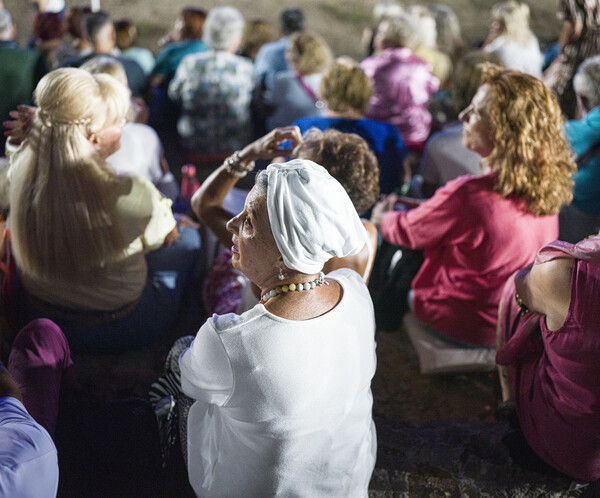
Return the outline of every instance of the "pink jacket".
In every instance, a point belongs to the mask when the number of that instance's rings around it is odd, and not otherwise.
[[[427,101],[439,88],[439,80],[431,74],[432,69],[430,65],[415,55],[407,48],[387,48],[379,55],[369,57],[362,61],[361,67],[373,82],[374,92],[365,117],[373,120],[386,122],[395,125],[399,130],[407,146],[412,147],[420,147],[426,140],[430,131],[432,118],[426,106]]]
[[[558,219],[557,215],[538,217],[523,210],[522,203],[513,199],[500,197],[494,190],[495,172],[481,177],[462,176],[440,188],[432,198],[411,211],[385,213],[381,226],[381,232],[385,239],[395,244],[424,251],[424,262],[412,284],[414,292],[414,311],[417,317],[426,322],[439,332],[462,341],[483,346],[495,346],[497,309],[505,282],[517,270],[534,261],[538,249],[558,237]]]

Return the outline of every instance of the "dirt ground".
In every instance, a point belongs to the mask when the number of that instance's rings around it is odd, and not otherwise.
[[[287,7],[297,6],[303,9],[307,18],[307,26],[325,37],[336,55],[349,55],[359,59],[365,55],[361,42],[362,30],[370,24],[372,9],[377,0],[235,0],[228,2],[213,0],[194,2],[187,0],[154,1],[142,0],[101,0],[101,8],[108,11],[115,19],[127,17],[135,21],[138,29],[140,45],[145,46],[156,53],[157,49],[156,42],[158,38],[170,30],[179,10],[184,6],[192,5],[208,9],[214,6],[230,4],[239,8],[247,19],[266,19],[278,30],[278,16],[281,10]],[[445,3],[455,10],[460,20],[465,38],[472,45],[483,39],[487,32],[488,13],[495,0],[471,0],[413,1],[407,0],[405,4],[416,3],[426,5],[437,3]],[[560,26],[555,16],[556,0],[527,0],[531,10],[531,24],[543,47],[557,38]],[[23,44],[28,38],[34,9],[23,0],[4,0],[5,6],[12,14],[17,24],[19,41]],[[67,7],[85,3],[66,0]]]

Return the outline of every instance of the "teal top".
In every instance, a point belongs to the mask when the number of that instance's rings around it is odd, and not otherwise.
[[[166,82],[170,81],[174,75],[180,63],[185,56],[192,54],[206,51],[207,47],[203,41],[198,39],[171,43],[165,46],[161,52],[157,55],[156,60],[152,74],[157,74],[165,76]]]
[[[578,167],[578,171],[573,177],[575,184],[572,205],[582,211],[591,215],[600,215],[600,152]],[[600,105],[588,113],[586,117],[579,121],[571,120],[566,123],[564,128],[566,138],[570,143],[575,154],[579,157],[600,140]]]

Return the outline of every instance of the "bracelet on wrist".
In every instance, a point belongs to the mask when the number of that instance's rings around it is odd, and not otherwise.
[[[523,316],[529,312],[528,308],[521,298],[518,293],[515,293],[515,300],[517,305],[521,310],[520,314]]]
[[[239,151],[235,151],[232,155],[225,159],[224,163],[226,171],[233,176],[237,178],[242,178],[246,176],[248,172],[252,171],[255,166],[255,161],[247,162],[241,160],[239,156]]]

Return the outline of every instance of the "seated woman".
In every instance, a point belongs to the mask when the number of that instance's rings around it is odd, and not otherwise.
[[[374,92],[368,109],[365,114],[367,118],[392,124],[398,128],[407,146],[420,151],[430,132],[432,118],[426,103],[439,88],[439,80],[432,75],[430,65],[414,54],[410,48],[418,38],[418,26],[413,16],[404,12],[399,16],[383,20],[378,27],[375,39],[375,47],[379,53],[362,61],[361,67],[372,81]]]
[[[575,183],[573,195],[573,200],[570,205],[563,207],[559,216],[560,240],[575,243],[587,237],[600,231],[600,55],[585,60],[578,69],[573,82],[579,109],[582,116],[581,120],[569,120],[564,127],[565,135],[577,157],[578,172],[573,177]]]
[[[369,78],[355,61],[346,56],[335,60],[324,75],[320,85],[320,93],[326,105],[326,116],[314,116],[299,119],[292,124],[298,126],[302,134],[312,128],[317,128],[321,130],[334,129],[347,133],[357,134],[366,141],[378,160],[380,174],[379,185],[382,193],[389,193],[403,184],[404,178],[403,164],[406,156],[406,149],[401,136],[396,127],[387,123],[366,119],[364,115],[372,95],[372,85]]]
[[[537,38],[529,28],[529,8],[525,3],[521,3],[514,0],[508,0],[494,5],[492,9],[489,34],[483,47],[484,52],[496,54],[500,57],[502,65],[507,68],[521,71],[536,77],[541,77],[542,72],[543,58]]]
[[[379,226],[385,239],[394,244],[424,251],[424,263],[412,282],[414,314],[447,340],[487,347],[495,345],[497,310],[503,285],[512,273],[532,261],[539,247],[555,239],[558,233],[558,211],[572,196],[572,174],[576,168],[561,132],[561,114],[555,97],[540,80],[529,75],[489,65],[483,71],[482,84],[470,104],[461,114],[464,145],[481,155],[490,172],[480,177],[462,176],[438,189],[432,198],[410,211],[392,211],[397,200],[393,195],[374,207],[372,221]]]
[[[278,128],[260,139],[250,144],[230,158],[205,181],[192,200],[192,207],[198,216],[213,232],[225,247],[231,247],[231,235],[225,225],[232,215],[224,208],[225,198],[240,179],[232,169],[232,164],[251,169],[256,159],[269,159],[279,155],[292,155],[298,158],[318,161],[325,166],[331,175],[342,184],[349,196],[358,214],[363,214],[373,205],[379,196],[377,160],[364,141],[355,135],[343,133],[333,130],[321,131],[314,129],[310,131],[302,138],[297,127]],[[357,254],[340,259],[334,258],[326,263],[323,270],[326,274],[338,268],[350,268],[356,271],[367,283],[371,272],[377,244],[377,230],[368,220],[362,220],[367,234],[366,246]],[[255,305],[260,297],[259,288],[247,284],[242,286],[241,294],[242,302],[237,311],[245,310]],[[219,285],[209,289],[209,295],[205,295],[206,301],[215,303],[212,294],[219,300],[228,299],[224,294],[223,286]],[[283,150],[279,146],[288,140],[292,142],[293,149]],[[222,309],[216,303],[206,306],[211,309]],[[233,302],[238,303],[239,297]]]
[[[258,174],[254,188],[249,192],[243,212],[229,221],[227,227],[232,234],[233,265],[261,289],[262,301],[244,314],[213,315],[201,328],[188,349],[169,366],[181,369],[181,389],[195,401],[182,421],[187,430],[185,445],[190,483],[198,496],[365,496],[375,461],[376,440],[372,415],[371,380],[375,371],[374,315],[371,300],[361,276],[345,268],[323,275],[323,265],[333,257],[342,258],[360,252],[365,245],[366,233],[345,190],[324,168],[310,161],[296,159],[284,164],[272,164]],[[235,160],[227,174],[232,176],[246,172],[245,165]],[[280,153],[275,141],[271,144],[272,157]]]
[[[81,69],[67,68],[51,72],[40,81],[35,93],[38,109],[26,141],[12,158],[10,196],[12,243],[24,290],[19,308],[24,324],[36,317],[51,317],[62,329],[72,349],[95,351],[116,351],[140,346],[153,340],[174,320],[183,290],[193,271],[200,244],[198,233],[190,228],[179,231],[170,209],[171,201],[164,199],[150,182],[135,175],[116,175],[106,164],[105,159],[119,148],[121,132],[130,103],[130,91],[115,79],[105,74],[92,75]],[[170,247],[152,252],[164,245]]]
[[[181,112],[177,124],[177,128],[183,147],[189,150],[207,153],[227,153],[238,149],[248,142],[251,136],[250,123],[250,103],[253,87],[253,65],[249,60],[236,54],[240,44],[244,28],[244,19],[240,11],[232,7],[214,7],[208,14],[203,30],[203,38],[208,47],[206,52],[188,55],[182,60],[169,86],[168,94],[171,99],[181,105]]]
[[[280,72],[275,75],[273,87],[268,101],[274,108],[274,113],[267,117],[267,130],[289,125],[299,118],[325,114],[324,105],[319,95],[319,87],[325,67],[330,63],[332,57],[330,48],[320,36],[302,30],[290,36],[288,46],[286,50],[286,57],[290,70]]]
[[[600,286],[600,236],[596,236],[573,245],[558,240],[541,248],[534,264],[522,269],[505,286],[499,310],[497,360],[504,402],[514,401],[519,424],[525,439],[537,455],[554,468],[578,480],[593,481],[600,479],[600,385],[598,381],[600,374],[600,336],[598,332],[600,309],[597,305],[598,290]]]

